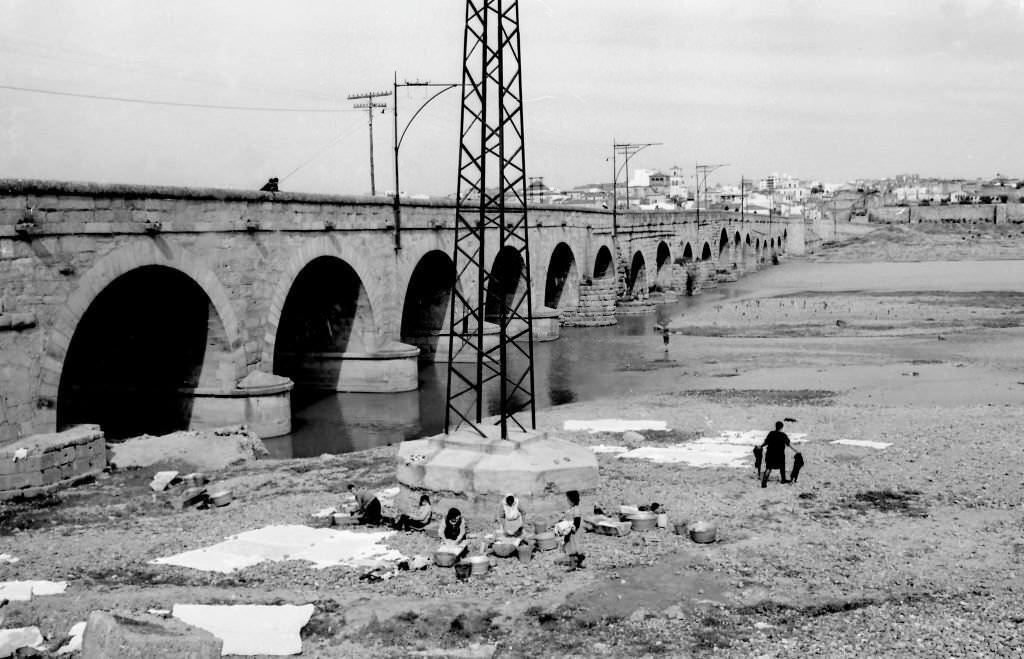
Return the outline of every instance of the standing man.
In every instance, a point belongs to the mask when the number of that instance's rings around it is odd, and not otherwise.
[[[780,471],[781,481],[784,485],[789,482],[786,477],[785,452],[787,447],[793,450],[788,436],[782,431],[783,423],[779,420],[775,425],[775,430],[769,432],[761,446],[765,448],[764,458],[764,472],[761,484],[762,488],[766,488],[771,471],[776,469]]]
[[[666,325],[662,327],[662,335],[665,353],[668,353],[669,350],[670,334],[668,327]]]

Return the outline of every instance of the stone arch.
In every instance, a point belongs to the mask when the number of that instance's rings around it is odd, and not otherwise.
[[[308,262],[293,278],[279,315],[277,337],[274,342],[272,367],[275,374],[291,378],[297,388],[334,391],[356,390],[342,385],[341,363],[345,358],[369,355],[377,350],[377,334],[373,311],[368,294],[357,272],[348,262],[334,255],[321,255]]]
[[[53,401],[39,420],[44,428],[55,428],[82,423],[99,423],[110,437],[119,438],[138,434],[168,432],[189,427],[192,411],[189,390],[231,391],[246,368],[238,321],[224,288],[213,274],[187,252],[156,238],[128,245],[100,259],[88,270],[57,315],[49,337],[41,370],[40,399]]]
[[[553,309],[569,314],[575,313],[579,305],[579,291],[580,278],[576,260],[571,248],[564,242],[560,242],[552,252],[547,271],[545,289],[544,306]]]
[[[280,275],[276,277],[279,282],[270,300],[265,326],[263,362],[268,370],[272,370],[274,366],[274,355],[279,335],[279,327],[285,303],[299,274],[313,261],[318,258],[327,256],[334,257],[352,267],[360,281],[366,290],[368,301],[382,299],[384,282],[382,277],[366,278],[360,275],[371,268],[362,260],[368,257],[345,247],[342,239],[337,234],[314,239],[307,243],[290,259]],[[376,348],[381,342],[378,324],[375,319],[373,326],[375,333],[372,350]]]
[[[499,322],[502,306],[511,311],[518,309],[525,314],[525,305],[521,304],[526,291],[525,262],[520,251],[513,247],[507,245],[496,255],[489,273],[485,307],[485,317],[490,322]]]
[[[668,245],[665,241],[660,241],[657,247],[656,256],[656,286],[661,290],[671,288],[672,276],[672,260],[671,251]]]
[[[709,242],[705,242],[701,254],[700,261],[710,261],[713,257],[711,247]]]
[[[633,297],[637,296],[641,296],[647,292],[647,284],[646,263],[642,252],[638,250],[634,255],[631,263],[626,282],[627,296]]]
[[[401,342],[421,348],[420,358],[429,361],[434,359],[439,347],[439,341],[449,323],[449,310],[456,276],[454,263],[448,253],[440,250],[430,250],[419,259],[409,279],[404,300],[401,324]]]
[[[593,273],[593,279],[598,280],[610,278],[614,278],[615,274],[614,262],[611,250],[606,246],[601,246],[598,251],[595,261]]]
[[[729,237],[726,229],[723,228],[720,234],[718,244],[718,252],[720,261],[723,260],[722,256],[725,251],[729,246]]]
[[[682,254],[682,259],[683,263],[687,263],[692,262],[694,257],[693,253],[693,249],[690,243],[686,242]]]

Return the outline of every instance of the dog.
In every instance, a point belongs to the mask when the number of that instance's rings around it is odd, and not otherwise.
[[[763,458],[763,446],[754,446],[753,451],[755,458],[755,467],[759,480],[761,477],[761,470]]]

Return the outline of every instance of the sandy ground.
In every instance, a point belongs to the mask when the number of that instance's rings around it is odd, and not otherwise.
[[[270,524],[302,523],[309,512],[335,503],[346,482],[381,488],[393,485],[392,447],[321,459],[257,462],[216,473],[218,483],[233,489],[237,500],[227,508],[175,512],[156,502],[146,486],[154,469],[120,472],[40,504],[7,505],[0,513],[0,549],[22,559],[0,567],[0,579],[68,579],[68,593],[7,606],[5,627],[38,624],[46,635],[58,635],[97,607],[136,611],[182,603],[315,603],[318,611],[303,632],[304,657],[403,657],[443,648],[442,656],[467,656],[472,643],[495,647],[499,657],[611,656],[799,657],[1023,656],[1024,637],[1024,537],[1021,429],[1024,425],[1024,336],[1017,293],[1001,289],[982,296],[907,293],[764,296],[756,318],[743,299],[679,319],[668,356],[654,335],[647,361],[634,368],[688,375],[686,388],[632,389],[615,398],[555,407],[538,414],[540,427],[561,428],[566,420],[611,417],[665,420],[671,430],[643,432],[645,445],[671,445],[727,430],[768,429],[776,419],[793,418],[787,429],[809,435],[801,449],[807,462],[798,484],[761,487],[750,470],[663,465],[600,455],[601,486],[584,497],[584,508],[656,501],[668,507],[672,521],[705,519],[719,524],[719,542],[704,546],[664,531],[614,538],[585,536],[586,569],[567,573],[548,552],[527,565],[504,559],[488,576],[459,583],[451,570],[433,568],[372,585],[344,567],[317,570],[299,562],[264,564],[225,575],[147,564],[154,558],[214,543],[234,533]],[[420,534],[399,534],[389,544],[407,554],[431,552],[435,542]],[[631,444],[618,434],[561,433],[585,444]],[[890,442],[885,451],[829,443],[844,438]],[[898,313],[885,330],[871,326],[880,308]],[[862,257],[860,244],[838,248],[833,258]],[[794,305],[813,301],[837,306],[804,313]],[[491,530],[494,520],[470,519],[472,530]]]

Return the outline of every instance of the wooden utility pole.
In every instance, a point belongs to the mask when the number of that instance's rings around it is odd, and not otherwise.
[[[350,95],[346,98],[350,100],[366,99],[366,102],[362,102],[354,104],[354,109],[366,109],[368,113],[369,137],[370,171],[371,195],[376,196],[375,182],[374,159],[373,120],[374,110],[379,109],[384,110],[388,107],[386,103],[376,103],[374,99],[393,95],[393,91],[370,92]]]

